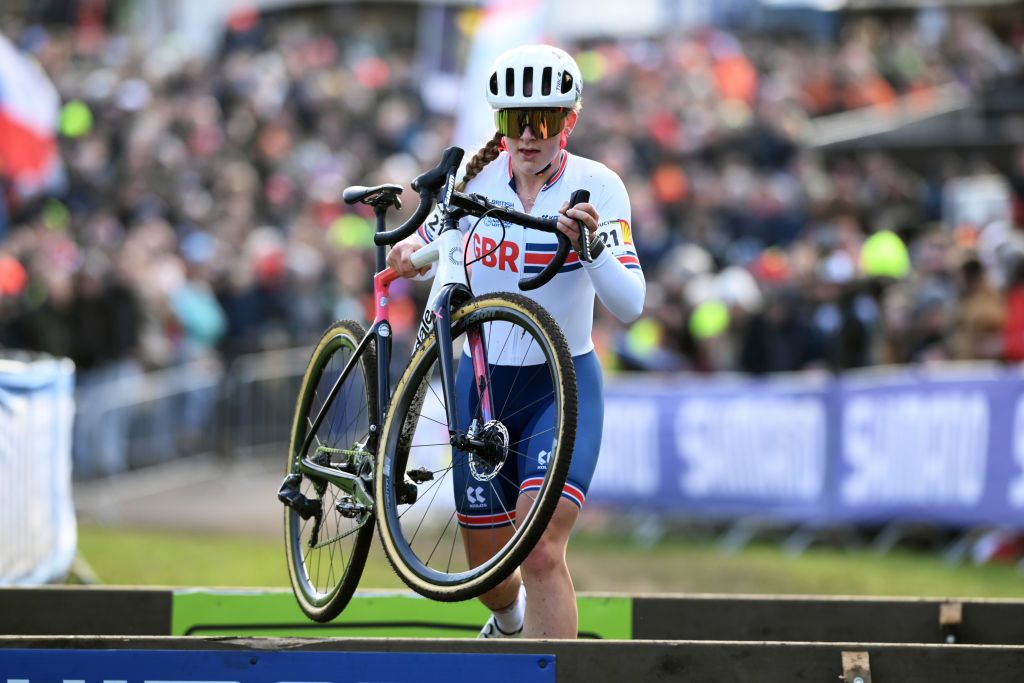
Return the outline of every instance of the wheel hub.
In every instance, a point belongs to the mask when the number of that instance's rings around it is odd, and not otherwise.
[[[469,453],[469,465],[471,473],[475,479],[482,481],[488,481],[495,478],[507,460],[509,449],[509,434],[507,429],[500,421],[492,420],[484,424],[479,435],[480,447]]]

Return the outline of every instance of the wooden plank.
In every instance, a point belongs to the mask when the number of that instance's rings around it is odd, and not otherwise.
[[[679,595],[633,597],[632,638],[643,640],[706,640],[818,642],[945,643],[950,635],[960,644],[1024,644],[1024,600],[967,600],[954,602],[925,599],[769,596]],[[36,588],[0,588],[0,635],[170,635],[172,594],[169,590],[115,589],[88,587],[44,587]]]
[[[842,680],[843,674],[843,651],[868,653],[873,683],[974,683],[1019,683],[1024,666],[1024,646],[912,645],[848,643],[803,643],[619,641],[458,640],[356,639],[263,639],[24,637],[0,638],[0,648],[147,649],[242,650],[256,657],[263,651],[405,652],[504,653],[555,655],[558,683],[635,680],[656,683],[685,680],[724,683],[784,683]]]
[[[171,590],[131,589],[116,589],[68,586],[58,587],[0,588],[0,634],[21,635],[165,635],[170,634],[172,595]]]
[[[968,600],[956,602],[922,599],[827,597],[721,596],[698,596],[636,597],[633,606],[633,638],[661,640],[711,640],[908,643],[945,643],[947,636],[954,633],[957,644],[1024,644],[1024,602],[1013,600]],[[954,629],[951,622],[958,609],[960,620]]]

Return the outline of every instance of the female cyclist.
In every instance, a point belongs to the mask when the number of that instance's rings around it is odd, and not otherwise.
[[[496,202],[534,215],[558,219],[558,227],[578,250],[580,238],[589,240],[593,259],[586,263],[573,253],[550,283],[530,293],[561,324],[573,357],[578,386],[578,424],[573,455],[563,495],[543,536],[517,572],[480,598],[493,612],[479,637],[495,637],[576,638],[578,625],[575,592],[566,561],[567,542],[585,499],[599,453],[603,422],[602,377],[591,336],[595,294],[617,318],[627,323],[639,317],[644,303],[645,282],[632,240],[629,202],[625,187],[616,174],[598,162],[569,154],[565,149],[581,108],[582,79],[576,62],[563,50],[544,45],[527,45],[508,51],[495,60],[486,89],[487,101],[495,111],[497,133],[473,156],[457,189],[482,194]],[[516,291],[519,277],[538,271],[554,252],[555,236],[484,220],[473,234],[475,256],[486,256],[472,268],[471,286],[475,295],[498,291]],[[458,509],[468,560],[474,566],[485,560],[510,537],[512,519],[528,510],[532,471],[517,472],[520,484],[518,499]],[[388,255],[388,265],[407,278],[428,273],[414,268],[409,256],[436,237],[436,221],[429,220],[416,234],[396,246]],[[470,362],[461,362],[456,384],[461,412],[474,391]],[[527,406],[536,415],[525,428],[539,434],[551,427],[544,422],[546,404]],[[574,189],[589,189],[591,200],[569,209],[567,199]],[[492,387],[499,386],[503,358],[493,359]],[[456,487],[465,486],[469,466],[456,471]],[[527,461],[545,467],[545,453],[528,454]],[[520,433],[513,440],[526,443],[531,435]],[[532,362],[529,358],[516,358],[515,363]],[[516,506],[515,514],[499,514]],[[587,234],[581,237],[580,224],[586,227]]]

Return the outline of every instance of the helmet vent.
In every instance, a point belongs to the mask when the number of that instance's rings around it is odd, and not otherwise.
[[[498,94],[498,79],[496,71],[495,73],[492,73],[489,83],[489,89],[492,95],[497,96]]]
[[[566,69],[562,75],[559,92],[563,94],[567,93],[571,91],[573,86],[573,78],[571,74]]]
[[[507,68],[505,76],[505,92],[506,96],[513,97],[515,93],[515,76],[513,68]]]
[[[551,94],[552,82],[552,69],[550,66],[544,68],[542,72],[542,77],[541,92],[542,96],[547,96]]]
[[[526,66],[523,71],[523,93],[524,97],[533,97],[533,77],[534,69],[530,66]]]

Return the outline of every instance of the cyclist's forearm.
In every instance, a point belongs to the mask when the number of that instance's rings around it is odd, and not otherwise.
[[[583,267],[590,277],[598,297],[608,310],[622,322],[627,323],[637,319],[642,314],[646,290],[645,278],[640,268],[629,268],[612,255],[609,249],[602,249],[591,263],[584,262]]]

